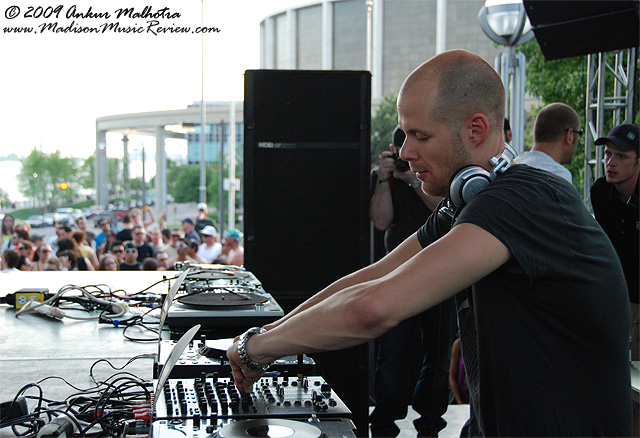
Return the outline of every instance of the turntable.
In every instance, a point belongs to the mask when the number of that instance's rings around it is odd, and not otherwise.
[[[166,321],[172,333],[179,333],[196,324],[202,324],[204,332],[221,337],[229,337],[234,336],[253,326],[261,326],[274,321],[284,315],[283,310],[271,295],[265,292],[257,278],[250,271],[222,269],[196,271],[186,276],[183,285],[169,308]]]

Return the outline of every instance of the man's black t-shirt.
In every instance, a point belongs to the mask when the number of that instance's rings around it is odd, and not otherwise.
[[[636,183],[635,192],[628,202],[622,202],[614,185],[607,182],[605,176],[598,179],[590,189],[591,201],[596,219],[610,239],[620,259],[623,269],[628,288],[629,298],[632,303],[638,304],[640,300],[640,290],[639,275],[640,265],[639,234],[638,183]]]
[[[623,273],[609,239],[584,207],[575,189],[561,178],[524,165],[510,167],[500,178],[474,197],[459,215],[455,224],[470,223],[479,226],[500,240],[511,252],[513,260],[473,285],[471,289],[469,318],[475,329],[471,331],[472,340],[461,335],[463,354],[469,382],[471,401],[479,432],[486,436],[626,436],[631,434],[631,395],[628,356],[629,308]],[[427,247],[434,239],[432,218],[418,233],[421,244]]]

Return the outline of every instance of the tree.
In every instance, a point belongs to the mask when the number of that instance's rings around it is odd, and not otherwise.
[[[372,162],[376,164],[378,155],[382,152],[388,150],[392,140],[392,134],[398,123],[397,104],[397,95],[390,95],[382,98],[380,105],[376,113],[371,122],[371,154]]]
[[[183,166],[172,170],[172,174],[176,175],[173,186],[169,192],[174,198],[175,202],[179,203],[190,202],[199,202],[200,172],[200,165],[194,166]],[[206,191],[207,195],[207,203],[210,205],[217,205],[218,200],[219,174],[218,170],[211,167],[207,167],[206,174],[207,187]]]
[[[52,154],[47,154],[33,149],[27,158],[22,159],[22,167],[18,177],[18,188],[23,195],[48,203],[50,208],[62,201],[71,202],[79,186],[78,171],[78,159],[61,157],[59,150]],[[58,185],[63,182],[67,182],[67,188]]]
[[[11,204],[11,201],[8,194],[4,189],[0,188],[0,207],[6,206]]]
[[[109,197],[119,197],[123,188],[121,159],[113,158],[108,158],[109,178]],[[95,174],[95,155],[93,154],[83,161],[79,169],[78,181],[83,188],[88,189],[93,188],[95,184],[94,176]],[[135,189],[135,185],[131,187]]]

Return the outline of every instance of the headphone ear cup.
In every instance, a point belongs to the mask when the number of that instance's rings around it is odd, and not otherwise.
[[[449,186],[449,197],[453,204],[459,209],[463,207],[479,192],[488,186],[491,182],[490,173],[485,169],[479,166],[471,165],[462,168],[454,175]]]

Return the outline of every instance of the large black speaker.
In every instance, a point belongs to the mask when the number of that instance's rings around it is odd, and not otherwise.
[[[639,19],[639,0],[618,1],[570,0],[524,0],[523,3],[534,33],[545,59],[551,60],[635,47],[640,46]]]
[[[252,271],[285,310],[290,311],[301,302],[337,279],[368,264],[370,224],[368,213],[369,197],[371,100],[370,72],[343,71],[249,70],[245,72],[244,124],[244,145],[245,267]],[[368,343],[349,349],[313,355],[321,372],[351,410],[359,436],[368,436]]]
[[[255,274],[267,291],[280,301],[306,298],[337,279],[366,265],[369,258],[368,178],[370,167],[370,72],[356,71],[247,70],[245,74],[244,139],[245,266]]]

